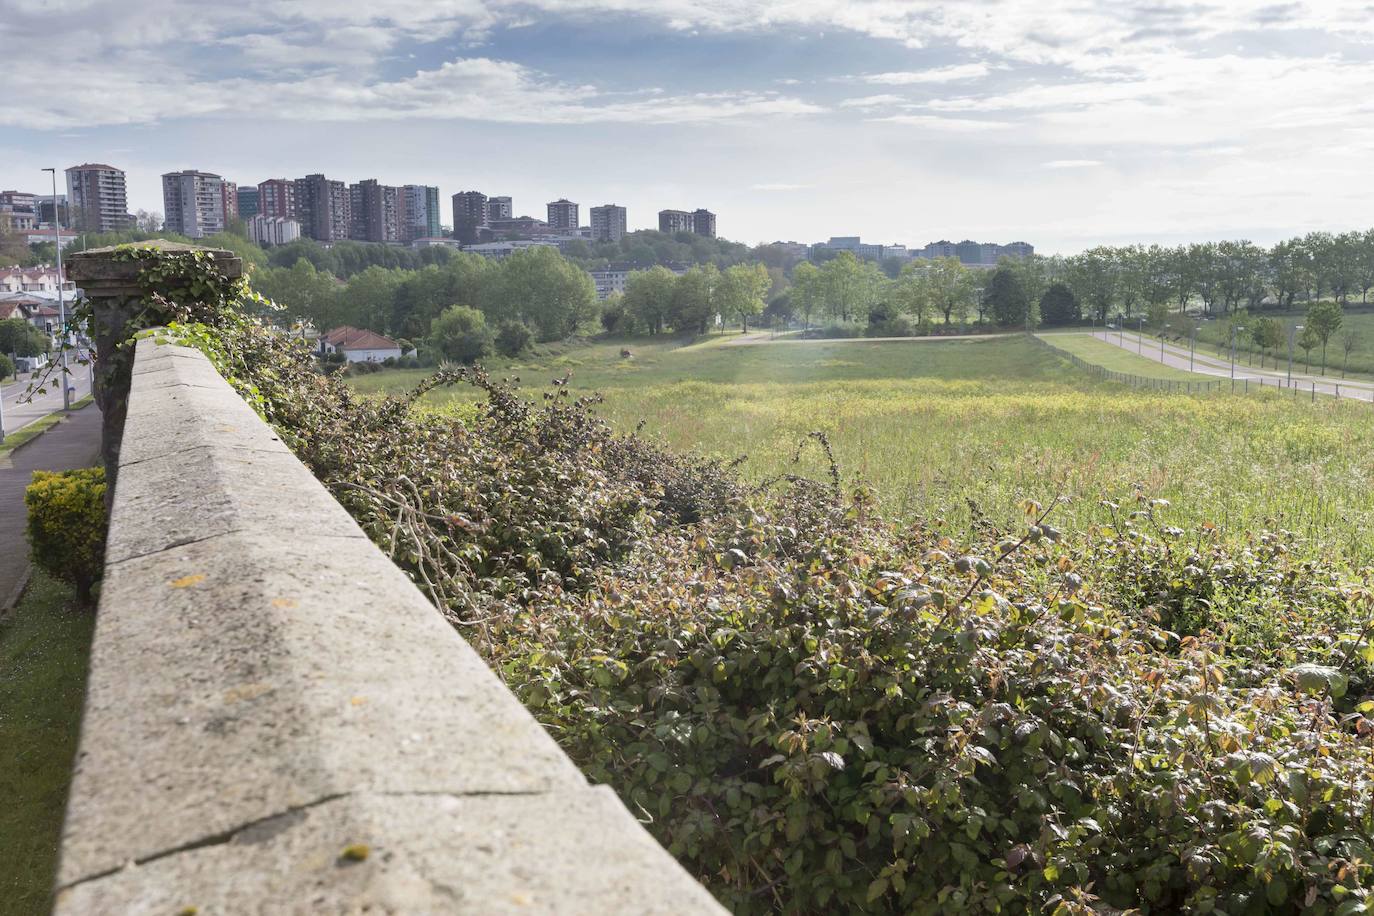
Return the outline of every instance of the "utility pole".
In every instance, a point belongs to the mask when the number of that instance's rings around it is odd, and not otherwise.
[[[1138,333],[1137,338],[1138,350],[1138,354],[1143,355],[1143,325],[1144,315],[1138,317]]]
[[[1244,331],[1245,327],[1232,325],[1229,337],[1231,364],[1231,370],[1230,377],[1234,384],[1236,363],[1235,356],[1235,339],[1237,331]]]
[[[1190,335],[1190,357],[1189,370],[1191,373],[1194,369],[1194,362],[1196,335],[1198,330],[1196,326],[1192,328]]]
[[[55,168],[43,168],[52,175],[52,200],[55,232],[54,236],[56,252],[59,315],[61,331],[60,359],[61,363],[61,380],[64,411],[71,411],[71,390],[69,383],[67,346],[69,342],[69,338],[65,308],[63,284],[61,231],[60,213],[57,202]]]
[[[1296,332],[1303,329],[1303,325],[1290,326],[1288,337],[1288,354],[1287,383],[1291,388],[1292,382],[1292,367],[1294,340]]]

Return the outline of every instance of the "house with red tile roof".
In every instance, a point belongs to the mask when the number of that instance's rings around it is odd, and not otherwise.
[[[319,338],[320,353],[342,353],[349,362],[380,362],[388,358],[400,358],[402,354],[400,345],[391,339],[372,331],[348,326],[341,326],[330,331]]]

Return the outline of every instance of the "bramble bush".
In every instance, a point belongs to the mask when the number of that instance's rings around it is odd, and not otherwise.
[[[62,472],[35,471],[25,493],[27,516],[26,532],[34,562],[51,576],[73,585],[81,604],[92,604],[92,589],[102,576],[107,525],[104,499],[106,486],[103,466]]]
[[[1067,536],[1052,527],[1057,501],[1028,503],[1025,524],[1008,532],[983,523],[957,541],[939,527],[889,524],[863,487],[794,476],[750,486],[726,464],[668,452],[637,435],[616,435],[560,382],[533,405],[476,369],[442,370],[407,398],[363,399],[315,370],[297,344],[229,314],[212,327],[174,327],[174,336],[202,346],[378,542],[476,646],[592,778],[611,784],[663,843],[735,912],[1035,912],[1364,913],[1369,903],[1374,792],[1374,653],[1368,584],[1309,558],[1285,531],[1256,532],[1247,543],[1222,542],[1215,529],[1171,527],[1167,507],[1143,497],[1113,508],[1115,523]],[[487,398],[456,418],[412,411],[413,399],[439,384],[475,384]]]

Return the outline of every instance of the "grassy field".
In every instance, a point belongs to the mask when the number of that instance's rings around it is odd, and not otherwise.
[[[1087,362],[1115,372],[1131,374],[1147,378],[1181,381],[1204,381],[1213,377],[1188,372],[1161,364],[1137,353],[1097,339],[1088,334],[1047,334],[1042,337],[1053,346],[1070,353]]]
[[[1341,327],[1331,339],[1327,349],[1327,376],[1341,377],[1345,356],[1339,335],[1346,330],[1355,331],[1358,337],[1349,359],[1349,377],[1368,379],[1374,377],[1374,306],[1360,306],[1357,301],[1346,307]],[[1206,351],[1213,355],[1228,354],[1227,346],[1228,326],[1225,321],[1214,319],[1203,323],[1198,335],[1199,342],[1206,345]],[[1321,347],[1311,350],[1311,365],[1304,361],[1304,351],[1294,343],[1294,372],[1319,374],[1321,369]],[[1259,317],[1276,317],[1286,329],[1304,324],[1305,310],[1278,312],[1265,310],[1254,314]],[[1287,365],[1287,337],[1276,353],[1272,350],[1265,354],[1266,365],[1274,368],[1276,357],[1279,368]],[[1238,342],[1237,352],[1249,355],[1247,350]],[[1253,357],[1257,366],[1260,355],[1255,351]]]
[[[27,916],[48,911],[67,791],[77,742],[89,648],[95,614],[74,608],[70,590],[37,572],[23,601],[0,627],[0,800],[0,916]]]
[[[1230,530],[1276,524],[1321,538],[1328,548],[1358,558],[1374,554],[1361,532],[1374,524],[1374,417],[1369,406],[1346,402],[1294,403],[1271,394],[1179,396],[1096,382],[1042,345],[1013,338],[981,341],[907,342],[846,341],[734,346],[713,342],[688,346],[667,342],[598,343],[549,357],[491,366],[495,374],[517,375],[531,395],[553,377],[570,372],[573,390],[604,392],[603,414],[618,428],[629,431],[642,419],[647,431],[674,446],[730,457],[746,454],[745,472],[757,478],[787,469],[797,442],[813,429],[828,432],[845,475],[872,483],[889,509],[909,517],[944,518],[956,532],[978,512],[1010,524],[1022,498],[1049,499],[1059,492],[1075,500],[1060,516],[1060,525],[1080,526],[1103,518],[1102,498],[1129,502],[1137,492],[1172,501],[1171,520],[1180,525],[1209,521]],[[388,371],[357,379],[360,391],[403,390],[425,376],[423,371]],[[426,401],[435,410],[473,400],[472,392],[433,392]],[[822,474],[819,456],[809,451],[801,463],[805,473]],[[618,356],[622,345],[634,351],[631,359]]]

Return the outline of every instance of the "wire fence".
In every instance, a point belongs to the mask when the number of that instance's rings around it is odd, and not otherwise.
[[[1035,339],[1059,355],[1069,360],[1076,367],[1093,374],[1101,379],[1127,385],[1134,388],[1189,393],[1202,393],[1221,390],[1227,380],[1179,380],[1156,378],[1114,371],[1086,361],[1072,353],[1053,344],[1038,335]]]
[[[1155,378],[1119,372],[1088,362],[1068,351],[1056,346],[1042,337],[1036,336],[1036,340],[1057,354],[1067,359],[1076,367],[1095,375],[1100,379],[1127,385],[1133,388],[1194,394],[1223,391],[1239,394],[1269,390],[1290,394],[1295,398],[1305,397],[1314,402],[1320,397],[1332,397],[1338,400],[1353,400],[1374,402],[1374,390],[1361,386],[1327,380],[1289,379],[1281,377],[1251,376],[1198,380],[1182,380]]]

